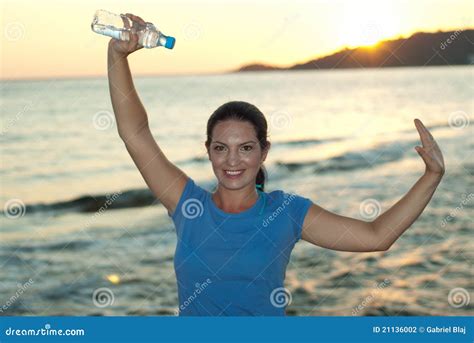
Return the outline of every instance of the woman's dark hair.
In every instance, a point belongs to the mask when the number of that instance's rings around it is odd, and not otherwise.
[[[212,133],[215,126],[218,122],[229,120],[235,120],[248,122],[253,125],[262,151],[267,147],[269,143],[267,139],[267,122],[263,113],[255,106],[249,103],[242,101],[230,101],[218,107],[210,117],[207,124],[207,139],[205,143],[207,149],[209,153],[210,144],[212,140]],[[265,168],[263,165],[257,173],[256,184],[261,191],[264,191],[264,187],[267,173]]]

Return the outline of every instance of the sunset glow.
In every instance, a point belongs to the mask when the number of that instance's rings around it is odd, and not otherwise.
[[[103,8],[115,13],[134,13],[153,23],[166,34],[176,37],[176,44],[173,50],[158,48],[138,52],[131,57],[133,72],[138,75],[197,74],[229,72],[247,64],[257,63],[286,67],[315,58],[331,54],[344,48],[371,45],[381,40],[409,36],[418,31],[430,32],[455,30],[474,26],[474,17],[467,15],[474,10],[472,2],[465,0],[441,1],[377,1],[373,0],[345,1],[251,1],[247,0],[219,2],[214,0],[193,1],[183,0],[153,2],[147,1],[130,2],[105,0],[100,2],[85,0],[74,4],[72,12],[69,1],[49,0],[38,2],[30,0],[2,1],[0,22],[2,31],[0,79],[105,76],[108,38],[92,32],[89,26],[96,9]]]
[[[385,40],[401,33],[402,29],[399,20],[401,16],[396,8],[390,7],[387,3],[370,1],[357,1],[348,3],[345,9],[343,22],[340,28],[340,39],[341,45],[350,47],[365,46],[371,46],[382,40]]]

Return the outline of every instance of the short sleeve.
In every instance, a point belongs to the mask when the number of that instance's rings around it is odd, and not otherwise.
[[[294,225],[295,233],[295,243],[301,239],[303,224],[307,213],[309,209],[313,203],[310,199],[293,193],[283,193],[285,200],[288,204],[289,210],[289,214]]]
[[[175,210],[171,215],[168,211],[168,216],[172,218],[173,222],[177,225],[181,223],[183,219],[190,218],[202,214],[203,210],[206,193],[204,189],[197,185],[192,178],[188,177],[185,187],[181,195]]]

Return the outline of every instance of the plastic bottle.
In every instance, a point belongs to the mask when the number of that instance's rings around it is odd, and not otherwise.
[[[91,28],[94,32],[123,41],[128,41],[130,38],[130,33],[132,30],[138,34],[138,44],[146,48],[153,48],[159,46],[163,46],[169,49],[173,49],[175,42],[175,38],[162,34],[153,24],[148,22],[144,25],[133,21],[125,15],[119,15],[103,10],[97,10],[92,21]]]

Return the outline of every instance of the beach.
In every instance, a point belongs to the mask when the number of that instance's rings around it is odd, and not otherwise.
[[[212,191],[217,183],[204,147],[206,120],[218,106],[230,100],[244,100],[254,104],[267,116],[272,146],[265,164],[268,172],[267,192],[279,189],[308,197],[316,204],[336,213],[369,221],[399,200],[423,173],[424,164],[414,149],[420,142],[412,119],[419,117],[432,133],[444,154],[446,174],[424,212],[388,251],[365,253],[338,252],[299,241],[293,250],[284,285],[292,294],[286,315],[307,316],[393,316],[434,315],[465,316],[474,314],[473,303],[465,300],[473,294],[473,176],[473,92],[474,68],[470,66],[448,66],[314,71],[254,72],[214,75],[135,77],[136,86],[148,114],[153,135],[168,158],[205,189]],[[178,305],[176,280],[173,265],[176,237],[173,224],[166,211],[147,188],[118,134],[111,107],[106,78],[1,81],[1,101],[3,112],[1,143],[2,166],[1,170],[0,291],[0,315],[175,315]],[[103,288],[109,289],[113,302],[102,308],[92,300],[94,292]]]

